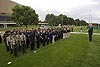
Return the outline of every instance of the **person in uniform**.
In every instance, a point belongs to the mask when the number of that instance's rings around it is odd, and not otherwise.
[[[56,43],[57,39],[57,30],[55,28],[54,35],[55,35],[54,40]]]
[[[34,30],[32,31],[31,29],[30,34],[30,43],[31,51],[35,50],[35,37]]]
[[[30,42],[30,34],[29,30],[27,30],[25,36],[26,34],[26,44],[27,48],[29,48]]]
[[[63,29],[61,28],[60,32],[61,36],[60,34],[62,40],[63,38]]]
[[[13,52],[11,46],[12,46],[11,42],[12,36],[10,32],[9,31],[7,38],[6,36],[6,41],[8,49],[12,54]]]
[[[21,47],[23,55],[25,53],[25,49],[26,39],[26,35],[25,37],[24,32],[22,32],[20,36],[21,38]]]
[[[49,40],[51,44],[53,41],[53,30],[51,29],[49,33]]]
[[[6,30],[3,36],[3,40],[5,44],[6,50],[8,53],[9,49],[9,48],[7,44],[7,40],[6,42],[7,39],[6,39],[8,35],[7,32]]]
[[[45,31],[44,29],[42,34],[43,42],[43,46],[45,46],[46,40],[46,36]]]
[[[17,55],[17,49],[16,38],[15,31],[11,38],[11,48],[13,52],[14,57],[18,56]]]
[[[80,27],[80,31],[82,34],[83,29],[84,28]]]
[[[40,30],[36,30],[36,42],[37,48],[40,48],[40,36],[41,38],[40,34]]]
[[[1,32],[0,33],[0,43],[2,43],[2,39]]]
[[[73,24],[71,27],[71,32],[73,32]]]
[[[16,38],[16,42],[18,50],[21,51],[21,40],[20,33],[21,32],[17,31]]]
[[[67,30],[67,36],[69,39],[70,35],[70,27],[68,25]]]
[[[40,39],[42,45],[43,43],[43,39],[42,35],[43,33],[43,29],[41,29],[40,32]]]
[[[63,38],[67,38],[67,29],[68,28],[64,27],[63,32]]]
[[[47,33],[47,46],[49,44],[50,40],[49,36],[50,36],[49,32],[50,33],[48,28]]]
[[[93,41],[92,40],[93,28],[92,24],[89,24],[88,32],[89,36],[89,41]]]

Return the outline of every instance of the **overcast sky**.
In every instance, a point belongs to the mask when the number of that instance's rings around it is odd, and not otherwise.
[[[29,6],[33,8],[33,9],[37,11],[36,12],[39,16],[40,21],[41,20],[44,20],[46,15],[46,14],[51,13],[56,14],[54,15],[64,14],[70,17],[73,17],[75,19],[80,18],[78,19],[86,20],[88,22],[92,22],[96,23],[94,22],[98,23],[99,22],[100,24],[100,0],[11,0],[14,1],[23,5]]]

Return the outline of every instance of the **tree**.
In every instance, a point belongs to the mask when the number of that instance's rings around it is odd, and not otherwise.
[[[45,19],[48,23],[48,24],[52,26],[52,25],[56,25],[55,21],[56,17],[54,14],[47,14]]]
[[[59,17],[58,21],[59,19],[59,24],[66,25],[67,21],[67,16],[62,14],[61,14],[57,17]]]
[[[69,17],[68,17],[65,15],[61,14],[58,16],[57,16],[53,14],[47,14],[45,19],[49,24],[50,25],[55,25],[56,26],[60,24],[65,25],[77,25],[75,26],[87,25],[86,21],[78,19],[74,20],[73,18]]]
[[[26,26],[27,29],[27,25],[30,24],[37,24],[39,19],[38,20],[38,16],[35,11],[36,10],[34,10],[31,8],[27,6],[22,6],[24,5],[20,6],[16,5],[12,10],[13,10],[12,17],[12,19],[18,24],[16,25],[22,24]]]
[[[81,26],[80,20],[78,19],[75,20],[75,25],[77,26]]]
[[[67,25],[74,25],[74,19],[70,17],[68,17],[67,20]]]
[[[81,21],[81,25],[85,26],[89,24],[85,22],[87,21],[81,20],[80,23]]]

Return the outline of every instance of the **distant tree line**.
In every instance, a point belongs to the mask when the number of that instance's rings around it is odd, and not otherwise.
[[[27,29],[27,25],[31,25],[32,24],[36,25],[40,22],[38,16],[38,14],[36,14],[35,10],[28,6],[22,6],[24,5],[21,6],[17,5],[11,10],[13,11],[12,16],[13,21],[17,23],[17,25],[25,25]],[[79,26],[83,25],[87,25],[86,21],[78,19],[75,19],[75,20],[72,18],[65,15],[61,14],[58,16],[57,16],[53,14],[47,14],[45,18],[45,21],[49,23],[48,24],[52,26],[56,26],[60,24],[65,25],[75,25]]]
[[[60,24],[65,25],[71,25],[82,26],[83,24],[83,26],[87,25],[87,22],[85,20],[75,19],[75,20],[72,18],[65,15],[61,14],[58,16],[57,16],[53,14],[47,14],[45,18],[45,19],[49,24],[50,25],[56,26]]]

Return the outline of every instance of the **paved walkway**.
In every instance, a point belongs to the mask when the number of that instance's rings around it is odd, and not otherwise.
[[[72,32],[70,33],[77,34],[87,34],[89,33],[81,32]],[[100,33],[93,33],[93,35],[100,35]]]

